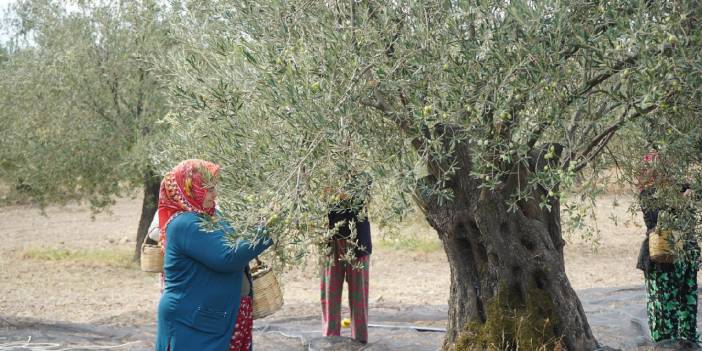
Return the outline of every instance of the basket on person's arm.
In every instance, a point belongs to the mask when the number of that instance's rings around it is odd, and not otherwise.
[[[657,227],[649,234],[649,253],[651,261],[657,263],[673,263],[675,258],[674,250],[671,244],[673,230],[667,229],[661,229]]]
[[[160,245],[147,244],[145,239],[142,244],[141,251],[141,270],[145,272],[158,273],[163,272],[163,256]]]
[[[256,259],[257,265],[252,269],[253,283],[253,318],[256,319],[268,316],[278,311],[283,306],[283,297],[281,289],[275,274],[270,267],[263,263],[258,258]]]

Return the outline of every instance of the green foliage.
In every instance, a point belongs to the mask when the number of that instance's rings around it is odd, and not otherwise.
[[[485,323],[472,322],[467,324],[459,336],[455,346],[455,351],[488,350],[492,351],[511,350],[561,350],[560,343],[554,331],[558,324],[553,312],[553,303],[550,296],[541,290],[534,288],[528,290],[525,301],[522,301],[504,286],[499,291],[497,296],[486,305],[486,319]]]
[[[0,142],[0,179],[22,198],[43,204],[85,197],[96,210],[112,203],[113,197],[144,183],[144,176],[150,167],[151,144],[160,131],[154,123],[164,114],[166,105],[162,93],[150,70],[149,58],[162,47],[166,27],[161,11],[154,2],[81,1],[69,3],[41,0],[25,0],[14,3],[4,28],[12,33],[11,54],[0,68],[3,79],[0,83],[0,130],[3,136]]]
[[[442,244],[435,230],[428,225],[422,215],[418,212],[413,215],[404,219],[395,226],[384,229],[381,237],[375,236],[374,245],[404,251],[425,253],[438,252],[442,250]]]
[[[133,253],[132,250],[118,249],[84,249],[80,250],[57,248],[28,248],[23,251],[22,258],[29,259],[49,261],[55,261],[77,263],[96,266],[108,266],[120,268],[132,269],[136,268],[132,257]]]
[[[0,46],[0,65],[1,65],[9,59],[9,50],[3,46],[1,43]]]
[[[324,187],[342,187],[350,174],[365,170],[373,175],[372,221],[383,225],[408,214],[410,197],[431,198],[440,205],[455,198],[455,179],[470,173],[472,186],[505,192],[512,179],[518,186],[508,190],[511,209],[541,193],[548,194],[537,199],[543,208],[551,206],[548,200],[575,188],[596,196],[600,170],[636,162],[646,150],[645,136],[666,141],[671,159],[680,166],[693,159],[685,147],[699,139],[700,85],[700,7],[688,2],[614,1],[603,3],[587,1],[499,1],[477,2],[463,1],[383,2],[370,0],[346,2],[186,1],[171,9],[179,14],[172,33],[176,45],[159,64],[174,109],[162,122],[175,132],[162,144],[165,169],[186,157],[208,158],[224,165],[220,194],[227,217],[244,228],[273,215],[259,209],[271,202],[280,204],[281,226],[272,229],[290,258],[303,255],[310,243],[318,243],[328,236],[323,225],[329,200],[322,196]],[[652,129],[647,122],[652,119],[667,127]],[[590,186],[577,179],[584,169]]]

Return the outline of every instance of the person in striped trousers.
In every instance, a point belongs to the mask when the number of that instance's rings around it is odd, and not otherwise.
[[[371,181],[370,176],[365,173],[361,173],[352,177],[346,189],[338,191],[336,196],[338,200],[330,209],[328,214],[329,228],[332,232],[331,238],[328,243],[329,253],[323,260],[321,267],[321,282],[320,286],[324,336],[340,336],[341,324],[341,303],[344,280],[348,285],[348,293],[351,322],[352,337],[363,344],[368,342],[368,301],[370,256],[372,252],[371,232],[367,212]]]

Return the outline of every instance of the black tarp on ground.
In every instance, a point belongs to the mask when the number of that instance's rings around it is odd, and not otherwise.
[[[409,306],[401,309],[373,308],[370,312],[370,323],[384,326],[369,328],[369,344],[362,346],[343,339],[321,340],[319,313],[290,318],[272,316],[255,322],[254,342],[256,351],[349,350],[388,351],[400,350],[407,351],[433,351],[440,347],[444,334],[437,332],[421,332],[411,329],[410,325],[441,328],[446,324],[447,309],[445,305],[431,306]],[[128,326],[89,325],[83,324],[61,323],[15,318],[0,315],[0,351],[21,351],[66,350],[70,347],[81,346],[124,346],[110,349],[121,351],[141,351],[152,350],[155,330],[155,324]],[[613,349],[632,350],[677,350],[682,346],[665,344],[653,345],[647,341],[649,336],[646,320],[645,291],[640,287],[591,289],[578,291],[592,329],[599,342]],[[698,329],[702,328],[702,313],[698,318]],[[342,335],[350,336],[350,329],[343,329]],[[31,337],[32,343],[22,346]],[[70,350],[91,350],[78,347]],[[53,343],[42,346],[37,343]]]

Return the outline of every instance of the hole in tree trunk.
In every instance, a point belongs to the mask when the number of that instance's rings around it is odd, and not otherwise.
[[[482,263],[486,263],[488,259],[486,248],[479,240],[475,246],[476,250],[475,251],[476,260],[477,260]]]
[[[500,262],[498,255],[494,253],[491,253],[490,252],[488,261],[490,266],[494,267],[498,267]]]
[[[500,224],[500,230],[503,234],[507,234],[512,232],[512,226],[510,226],[510,222],[505,221]]]
[[[512,276],[515,277],[520,277],[522,273],[522,268],[519,266],[512,266]]]
[[[477,235],[480,231],[478,227],[476,222],[471,220],[471,221],[468,222],[469,227],[469,231],[470,230]]]
[[[510,285],[510,295],[514,301],[512,301],[515,305],[511,308],[521,307],[525,306],[527,301],[526,298],[526,291],[520,282],[516,281]],[[521,274],[521,269],[519,269],[519,270]]]
[[[476,264],[483,268],[488,262],[488,258],[487,249],[480,239],[480,231],[475,221],[461,222],[456,223],[455,230],[456,238],[462,238],[460,240],[466,248],[472,252]]]
[[[521,244],[528,250],[533,252],[536,246],[533,240],[529,236],[525,235],[526,236],[522,236],[520,240]]]
[[[542,290],[546,287],[548,279],[543,271],[539,269],[537,269],[531,274],[533,274],[533,278],[535,285],[538,289]]]

